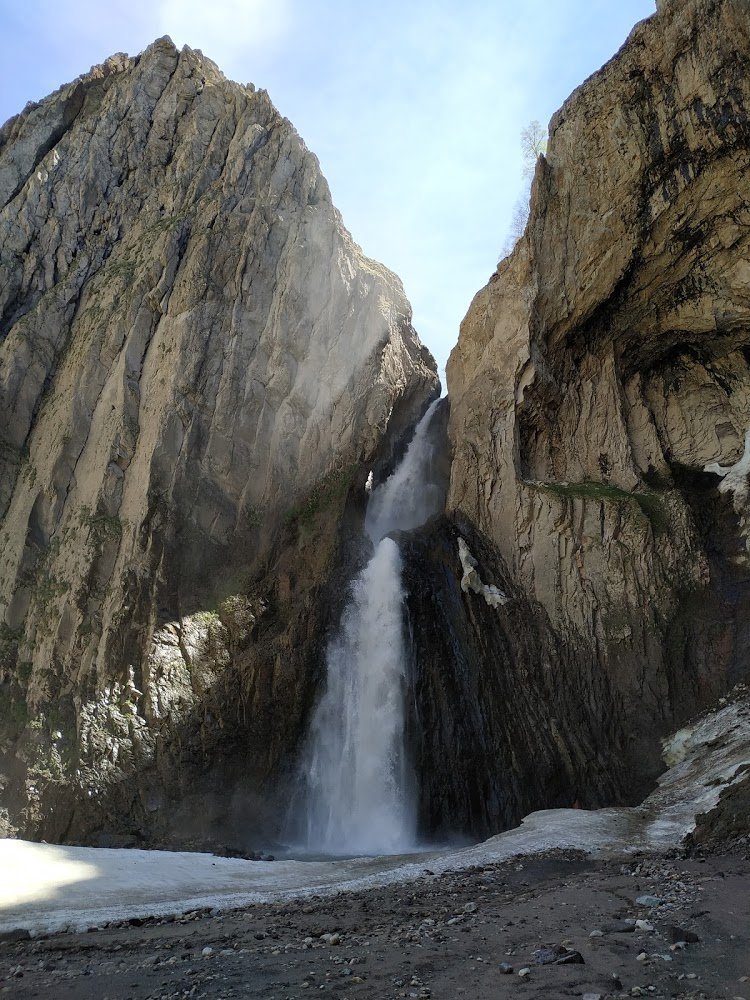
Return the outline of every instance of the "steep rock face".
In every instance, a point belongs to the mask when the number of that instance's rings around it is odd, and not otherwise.
[[[210,61],[163,38],[136,59],[118,55],[10,121],[0,130],[0,597],[3,613],[0,742],[7,821],[26,834],[87,837],[98,827],[161,830],[168,800],[196,790],[196,768],[214,782],[212,764],[224,753],[222,775],[241,774],[250,791],[278,764],[311,682],[307,672],[321,619],[321,597],[339,560],[341,518],[350,489],[438,387],[434,362],[416,338],[399,279],[363,256],[342,225],[316,160],[262,91],[228,82]]]
[[[627,798],[629,783],[624,757],[626,741],[609,685],[592,652],[570,643],[554,631],[546,612],[515,584],[493,545],[460,516],[453,519],[440,519],[401,541],[414,660],[410,739],[418,778],[420,832],[427,837],[444,838],[462,834],[480,838],[517,825],[524,816],[538,809],[561,807],[593,808]]]
[[[649,782],[662,766],[657,737],[708,702],[747,671],[749,590],[747,487],[750,393],[750,10],[747,0],[672,0],[655,16],[637,26],[621,53],[577,90],[551,122],[548,153],[538,162],[526,234],[472,303],[448,366],[453,462],[448,508],[480,528],[505,558],[512,582],[545,610],[560,641],[579,650],[582,664],[593,657],[604,680],[600,719],[613,714],[624,736],[631,793]]]

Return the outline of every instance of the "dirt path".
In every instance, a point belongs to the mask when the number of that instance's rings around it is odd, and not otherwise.
[[[435,877],[428,872],[418,882],[290,904],[259,905],[229,913],[192,914],[175,920],[133,922],[82,934],[68,934],[0,944],[0,994],[14,998],[49,998],[53,1000],[173,1000],[177,998],[254,998],[292,1000],[332,994],[340,998],[430,998],[445,1000],[456,998],[613,997],[750,998],[750,866],[741,854],[697,860],[647,858],[618,863],[595,862],[567,851]],[[695,935],[701,940],[683,945],[674,942]],[[644,894],[662,901],[635,903]],[[647,920],[635,929],[625,921]],[[572,964],[552,964],[560,956]]]

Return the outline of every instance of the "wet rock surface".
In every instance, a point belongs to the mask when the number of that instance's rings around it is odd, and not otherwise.
[[[641,996],[702,1000],[750,997],[750,928],[748,856],[740,854],[689,859],[677,856],[594,863],[573,851],[548,853],[435,877],[427,873],[417,882],[329,898],[260,906],[230,913],[199,911],[169,920],[137,920],[84,933],[0,943],[0,993],[15,998],[75,998],[79,1000],[173,1000],[184,997],[257,997],[292,1000],[316,994],[370,998],[536,997],[595,996],[608,999]],[[701,939],[695,943],[671,942],[675,924]],[[549,964],[536,964],[535,955],[546,953],[579,957]],[[647,893],[662,899],[658,907],[641,908],[634,900]],[[653,932],[634,929],[636,920],[646,915],[654,924]],[[627,933],[608,929],[627,922]]]
[[[420,795],[420,822],[423,833],[447,836],[458,833],[481,837],[516,825],[526,814],[541,808],[570,807],[593,808],[638,797],[638,780],[626,767],[628,742],[620,724],[623,713],[617,697],[585,647],[565,642],[553,628],[546,611],[513,582],[505,562],[494,547],[465,518],[440,518],[421,530],[401,538],[413,654],[413,713],[410,724]],[[470,588],[462,589],[461,543],[471,551],[482,580],[507,596],[501,605]]]

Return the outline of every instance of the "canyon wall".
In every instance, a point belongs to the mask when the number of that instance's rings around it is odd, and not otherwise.
[[[574,719],[568,685],[577,683],[591,724],[624,796],[642,794],[662,768],[659,738],[749,673],[750,546],[747,475],[750,468],[750,9],[748,0],[673,0],[637,27],[616,57],[577,89],[551,121],[548,151],[537,163],[526,233],[471,304],[447,368],[451,412],[449,430],[453,459],[448,505],[450,524],[469,527],[491,542],[502,564],[488,554],[485,583],[498,584],[533,606],[552,631],[551,643],[579,662],[560,671],[560,712]],[[541,679],[524,675],[515,656],[497,654],[495,637],[483,665],[487,686],[530,685],[526,698],[554,698]],[[512,631],[515,602],[496,607],[489,625],[481,594],[458,594],[464,622],[481,606],[484,633]],[[524,781],[535,784],[534,747],[548,742],[517,722],[515,758],[526,757]],[[500,694],[483,703],[489,718],[506,710]],[[565,781],[570,805],[578,796],[574,774]],[[577,739],[570,727],[564,741],[572,753]],[[492,679],[493,671],[510,672],[511,679]]]
[[[400,438],[438,389],[434,363],[417,339],[398,278],[361,254],[343,227],[315,159],[262,91],[227,82],[210,61],[163,38],[136,59],[117,55],[0,129],[0,797],[2,830],[29,836],[100,843],[251,846],[279,831],[295,761],[322,678],[327,637],[338,622],[350,579],[370,553],[361,533],[368,472],[378,481],[393,464]],[[446,514],[399,539],[404,562],[412,665],[407,737],[420,779],[420,829],[425,836],[494,833],[536,808],[638,801],[662,770],[660,738],[747,676],[750,634],[750,0],[665,0],[613,59],[575,92],[551,122],[548,149],[537,165],[526,233],[471,304],[448,366],[450,406],[442,464],[448,480]]]
[[[229,82],[203,55],[161,39],[136,58],[118,55],[9,121],[0,131],[0,662],[0,792],[5,828],[30,836],[92,840],[100,830],[116,840],[209,836],[215,825],[261,828],[261,789],[296,739],[319,673],[317,647],[341,585],[336,573],[345,539],[347,498],[361,490],[365,477],[438,389],[435,363],[418,341],[399,279],[364,256],[343,227],[316,159],[262,91]]]

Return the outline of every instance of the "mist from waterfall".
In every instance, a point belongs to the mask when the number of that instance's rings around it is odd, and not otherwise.
[[[303,834],[307,851],[333,855],[380,855],[406,852],[416,847],[416,782],[405,742],[406,702],[409,684],[405,630],[401,556],[397,543],[386,535],[393,531],[415,529],[442,508],[443,494],[432,473],[434,447],[428,432],[439,401],[433,403],[418,424],[404,457],[391,476],[372,492],[366,512],[365,531],[376,548],[369,562],[354,581],[338,633],[327,649],[325,691],[313,714],[300,774],[305,812]]]

